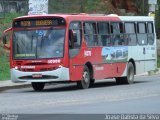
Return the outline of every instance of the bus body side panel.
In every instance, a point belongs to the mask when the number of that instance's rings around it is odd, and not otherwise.
[[[157,59],[156,50],[156,46],[154,45],[150,45],[146,46],[145,61],[146,59],[145,64],[145,71],[155,70],[157,66],[157,64],[156,57]]]
[[[127,75],[124,73],[126,68],[126,63],[111,63],[109,64],[103,64],[103,66],[96,65],[94,68],[95,78],[96,79],[101,79],[108,78],[119,77]]]
[[[70,80],[73,81],[77,81],[82,80],[83,68],[82,64],[81,66],[79,65],[80,66],[76,65],[71,65],[70,70]]]
[[[82,48],[78,55],[71,59],[70,62],[70,77],[71,81],[75,81],[82,80],[83,68],[84,65],[88,62],[90,62],[93,68],[94,79],[100,79],[116,77],[120,77],[124,75],[126,75],[125,72],[126,67],[127,63],[128,51],[127,47],[91,47],[89,48],[85,47],[83,48]]]
[[[128,56],[129,54],[128,61],[132,59],[134,60],[136,67],[136,74],[139,74],[144,72],[146,70],[144,68],[145,64],[143,50],[142,46],[129,46],[128,49],[129,49],[128,52],[129,50]]]
[[[108,72],[112,73],[110,75],[112,76],[106,76],[103,78],[112,77],[120,77],[126,75],[125,72],[124,74],[126,68],[128,57],[128,47],[126,46],[114,46],[116,47],[110,46],[112,47],[104,47],[103,46],[101,55],[102,59],[102,63],[104,64],[105,68],[103,72],[104,72],[105,75]],[[110,71],[107,71],[108,70]]]
[[[151,70],[155,70],[156,66],[156,56],[155,51],[156,47],[153,45],[147,45],[143,46],[131,46],[127,47],[130,49],[128,50],[129,52],[128,56],[129,54],[128,60],[133,59],[135,61],[136,73],[136,74],[140,74]]]

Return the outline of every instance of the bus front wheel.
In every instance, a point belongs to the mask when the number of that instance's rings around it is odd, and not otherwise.
[[[78,88],[83,89],[87,89],[89,87],[90,83],[90,75],[88,67],[85,65],[83,71],[83,76],[82,74],[83,79],[82,80],[77,82],[77,84]]]
[[[41,82],[32,82],[32,86],[35,91],[42,91],[44,89],[45,83]]]

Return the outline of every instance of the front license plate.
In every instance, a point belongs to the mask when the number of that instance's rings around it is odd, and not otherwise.
[[[43,77],[42,74],[32,74],[32,77],[35,78],[42,78]]]

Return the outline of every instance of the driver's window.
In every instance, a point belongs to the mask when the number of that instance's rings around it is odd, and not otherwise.
[[[80,49],[82,41],[82,35],[81,22],[72,22],[70,25],[69,32],[69,36],[68,34],[69,38],[69,48],[72,49]]]

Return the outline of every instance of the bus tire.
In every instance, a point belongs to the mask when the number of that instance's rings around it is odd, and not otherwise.
[[[32,82],[32,88],[36,91],[42,91],[44,89],[45,83],[41,82]]]
[[[116,80],[116,84],[119,85],[123,84],[123,78],[119,77],[115,78]]]
[[[90,83],[89,87],[92,87],[90,88],[94,87],[95,79],[90,79]]]
[[[118,77],[114,79],[116,79],[116,83],[119,85],[124,84],[133,84],[134,82],[134,67],[132,63],[130,61],[127,66],[127,76],[123,77]]]
[[[127,84],[133,84],[134,82],[134,67],[132,63],[130,61],[127,66],[127,75],[128,76],[124,77],[124,83]]]
[[[77,85],[79,89],[85,89],[89,88],[90,82],[90,75],[88,67],[85,65],[83,71],[83,76],[82,74],[83,79],[82,80],[77,82]]]

